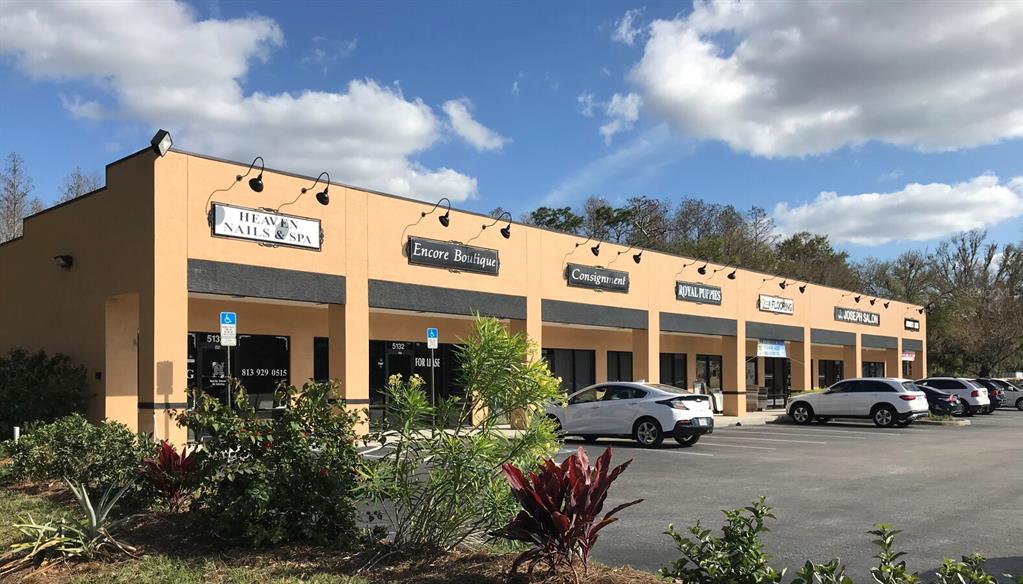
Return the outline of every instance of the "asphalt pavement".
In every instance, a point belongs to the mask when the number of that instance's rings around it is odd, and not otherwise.
[[[605,508],[639,497],[646,501],[622,512],[620,521],[603,530],[592,556],[603,563],[655,570],[672,562],[678,556],[670,538],[663,534],[669,522],[681,530],[699,520],[717,532],[724,520],[721,509],[742,507],[764,494],[777,515],[764,539],[777,567],[787,567],[789,580],[806,559],[823,561],[839,557],[857,581],[867,580],[876,550],[866,532],[881,521],[903,530],[896,547],[907,552],[909,569],[925,574],[933,572],[945,557],[957,558],[977,551],[986,557],[994,573],[1023,574],[1023,411],[1002,409],[992,415],[972,416],[970,427],[916,426],[880,430],[868,422],[836,422],[803,426],[789,424],[720,428],[691,448],[682,448],[667,440],[663,448],[649,451],[624,440],[602,440],[592,445],[569,441],[558,458],[583,444],[592,460],[608,445],[614,446],[614,461],[634,460],[612,487]]]

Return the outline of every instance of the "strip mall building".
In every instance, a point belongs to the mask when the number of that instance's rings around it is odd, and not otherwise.
[[[277,383],[339,378],[347,403],[378,415],[384,381],[390,374],[419,372],[429,383],[432,364],[437,395],[459,393],[453,347],[470,332],[473,312],[496,317],[533,338],[568,390],[607,380],[656,380],[687,388],[697,385],[722,390],[725,415],[743,415],[757,394],[771,398],[859,375],[926,376],[925,316],[921,307],[671,255],[638,250],[505,221],[333,183],[322,200],[322,180],[171,150],[161,157],[154,147],[108,165],[103,189],[26,218],[23,236],[0,246],[0,352],[16,347],[66,354],[88,369],[91,386],[89,417],[118,420],[133,428],[181,442],[186,434],[172,422],[171,410],[185,407],[190,385],[222,393],[227,373],[240,378],[259,408],[269,406]],[[220,312],[237,314],[237,347],[220,346]],[[439,329],[439,348],[427,350],[426,328]],[[261,174],[261,193],[248,183]]]

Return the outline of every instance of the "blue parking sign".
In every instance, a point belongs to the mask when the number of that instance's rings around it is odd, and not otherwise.
[[[434,328],[430,327],[432,328],[427,328],[427,339],[434,339],[439,338],[438,328]]]
[[[236,325],[237,323],[236,312],[220,312],[220,324],[225,325]]]

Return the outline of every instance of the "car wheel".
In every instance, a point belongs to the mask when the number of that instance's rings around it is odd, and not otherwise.
[[[585,442],[590,443],[594,443],[598,440],[598,436],[588,435],[587,435],[582,437]]]
[[[1016,408],[1019,410],[1023,411],[1023,398],[1019,398],[1015,403]]]
[[[897,420],[895,411],[893,407],[883,403],[882,405],[876,406],[871,415],[872,419],[876,426],[885,428],[890,427],[895,424]]]
[[[634,425],[633,438],[642,446],[648,448],[658,447],[663,442],[663,433],[657,420],[649,417],[638,419]]]
[[[692,446],[698,442],[700,438],[700,435],[691,435],[687,436],[675,436],[675,441],[679,444],[684,447],[688,447]]]
[[[819,416],[815,418],[815,421],[821,424],[825,424],[831,421],[831,419],[832,418]]]
[[[790,416],[797,424],[808,424],[813,420],[814,416],[812,407],[808,404],[804,402],[798,402],[791,407]]]
[[[963,406],[963,416],[968,417],[972,416],[973,412],[970,406],[965,400],[961,400],[961,402]]]
[[[995,405],[989,405],[980,413],[987,415],[993,414],[995,409]]]
[[[562,425],[558,417],[552,414],[548,414],[547,418],[550,420],[554,428],[554,431],[557,436],[561,437],[565,436]]]

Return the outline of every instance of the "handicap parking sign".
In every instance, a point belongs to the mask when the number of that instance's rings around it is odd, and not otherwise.
[[[236,313],[232,312],[220,312],[220,324],[225,325],[237,325],[237,320]]]
[[[430,327],[426,329],[427,344],[429,349],[434,349],[438,348],[438,344],[439,332],[437,328]]]

